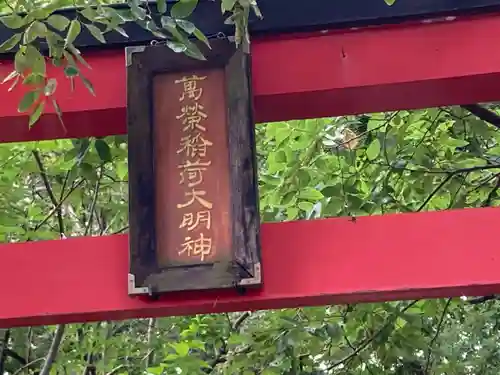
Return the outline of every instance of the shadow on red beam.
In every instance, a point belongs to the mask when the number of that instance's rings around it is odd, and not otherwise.
[[[257,122],[264,122],[372,112],[396,109],[407,109],[500,100],[500,52],[491,48],[496,31],[500,29],[500,14],[482,17],[430,24],[420,24],[318,34],[300,38],[280,37],[253,40],[252,47],[253,88]],[[19,87],[9,94],[6,85],[0,87],[0,142],[121,134],[126,132],[125,121],[126,111],[125,107],[126,89],[124,51],[108,50],[108,51],[88,53],[86,57],[93,70],[83,69],[84,74],[93,82],[98,97],[93,97],[77,79],[77,91],[71,92],[69,82],[53,69],[49,69],[49,74],[59,77],[59,86],[56,94],[65,114],[68,132],[64,132],[56,117],[48,115],[29,132],[27,125],[27,116],[18,114],[16,109],[24,89]],[[5,76],[12,70],[12,62],[3,62],[0,66],[0,77]]]
[[[0,246],[0,281],[1,289],[0,327],[123,319],[154,316],[164,316],[318,305],[500,293],[500,257],[496,229],[500,224],[500,208],[485,208],[426,213],[362,217],[353,222],[346,218],[267,224],[262,225],[263,281],[265,286],[260,290],[249,291],[243,297],[232,291],[191,292],[167,295],[156,301],[127,296],[128,240],[126,235],[99,237],[85,237],[56,241],[33,242]]]

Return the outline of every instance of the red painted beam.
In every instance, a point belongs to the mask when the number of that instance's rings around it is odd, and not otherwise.
[[[405,109],[500,100],[500,50],[490,47],[496,43],[495,36],[500,27],[500,14],[481,17],[429,24],[416,24],[348,31],[329,32],[312,35],[299,35],[253,40],[252,47],[253,88],[257,122],[263,122],[372,112],[396,109]],[[99,136],[125,133],[125,94],[126,90],[124,52],[116,50],[89,54],[85,56],[94,69],[84,72],[94,84],[97,97],[92,97],[81,84],[75,92],[71,94],[69,83],[61,78],[57,94],[66,117],[67,134],[63,131],[54,115],[45,116],[30,132],[27,128],[27,118],[17,113],[16,107],[22,94],[22,88],[8,94],[6,85],[0,87],[0,142],[22,141],[68,137]],[[13,64],[4,61],[0,66],[0,77],[9,74]]]
[[[63,240],[0,245],[0,277],[1,293],[0,328],[15,326],[176,315],[230,311],[391,300],[500,293],[500,256],[495,228],[500,227],[500,208],[484,208],[439,212],[362,217],[355,222],[345,218],[269,224],[262,225],[263,287],[241,296],[232,291],[214,291],[207,293],[181,293],[164,296],[158,302],[127,296],[128,244],[127,236],[85,237]]]

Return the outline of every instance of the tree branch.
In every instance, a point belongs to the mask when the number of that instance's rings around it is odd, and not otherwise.
[[[354,351],[342,359],[336,362],[329,367],[328,368],[329,371],[339,366],[344,364],[351,359],[355,357],[363,350],[367,347],[389,326],[395,322],[393,320],[389,320],[388,322],[383,325],[380,329],[371,336],[363,341]],[[415,300],[403,308],[399,313],[400,314],[404,313],[418,302],[418,300]]]
[[[226,361],[224,357],[227,353],[227,344],[225,339],[221,337],[222,345],[218,353],[214,359],[210,363],[208,368],[204,369],[207,374],[211,374],[219,363],[223,363]],[[243,313],[237,318],[235,322],[230,328],[234,331],[239,332],[240,329],[243,322],[252,314],[248,311]]]
[[[4,353],[5,355],[10,357],[10,358],[14,359],[22,365],[25,365],[27,362],[25,358],[24,358],[19,354],[13,350],[6,347],[4,349]]]
[[[355,351],[356,349],[352,344],[347,335],[344,327],[342,325],[341,327],[343,334],[344,339],[351,350]],[[368,361],[365,361],[366,370],[372,375],[374,375],[374,374],[370,367],[368,363]]]
[[[455,173],[451,173],[446,176],[446,177],[429,195],[424,202],[420,205],[416,211],[418,212],[422,210],[439,191],[456,175]]]
[[[6,351],[10,337],[10,329],[5,329],[3,333],[4,333],[4,337],[0,343],[0,375],[4,374],[5,370],[5,362],[7,357],[6,352]]]
[[[447,170],[440,170],[436,169],[436,170],[415,169],[403,167],[395,167],[385,164],[380,163],[376,165],[389,166],[392,170],[399,171],[405,171],[421,173],[436,174],[453,174],[468,173],[476,171],[486,170],[493,169],[500,169],[500,164],[492,164],[463,168]]]
[[[492,125],[498,129],[500,129],[500,117],[496,113],[485,108],[477,104],[470,104],[466,105],[459,106],[464,109],[465,109],[480,119]]]
[[[485,296],[479,297],[472,299],[468,300],[468,303],[472,305],[482,304],[483,303],[493,300],[498,300],[499,298],[498,296],[494,295],[488,295],[490,296]]]
[[[62,339],[64,334],[65,326],[61,324],[57,326],[56,330],[51,346],[47,355],[42,369],[39,375],[49,375],[54,362],[57,356]]]
[[[151,348],[152,345],[153,335],[155,331],[156,323],[156,319],[151,317],[148,321],[147,339],[147,343],[150,350],[151,349],[147,356],[146,363],[147,368],[152,367],[154,360],[155,354],[154,349]]]
[[[488,195],[487,199],[485,201],[482,206],[484,207],[488,207],[491,206],[493,200],[495,195],[500,188],[500,175],[497,176],[497,181],[495,185]]]
[[[495,169],[499,168],[500,170],[500,165],[487,165],[483,166],[479,166],[459,169],[446,172],[449,174],[441,182],[429,195],[426,199],[419,207],[417,210],[417,212],[422,210],[430,201],[455,175],[463,173],[469,173],[474,171],[490,169]],[[493,190],[490,194],[495,192]]]
[[[95,189],[90,208],[89,216],[87,226],[86,224],[84,235],[86,236],[91,232],[93,219],[94,219],[94,213],[100,188],[101,184],[102,174],[102,169],[98,177],[95,187]]]
[[[233,325],[232,329],[236,331],[238,331],[246,319],[250,316],[250,312],[248,311],[243,313],[238,317]]]
[[[28,363],[22,367],[17,370],[13,375],[18,375],[20,374],[27,369],[28,369],[35,364],[39,362],[43,361],[43,358],[38,358]]]
[[[36,231],[42,227],[53,215],[61,210],[63,204],[70,195],[84,182],[84,179],[80,179],[75,185],[71,187],[70,191],[68,191],[60,201],[57,206],[52,209],[42,221],[35,226],[34,231]]]
[[[50,200],[52,203],[57,213],[58,222],[60,231],[60,237],[64,239],[64,225],[62,215],[62,211],[61,206],[58,202],[55,196],[47,176],[42,160],[38,151],[34,149],[32,152],[35,159],[40,172],[40,174]]]
[[[116,367],[106,374],[107,375],[114,375],[120,371],[120,370],[125,368],[128,366],[123,364],[121,365],[120,365]]]
[[[441,332],[445,317],[452,300],[452,298],[448,298],[448,299],[444,308],[443,309],[435,334],[431,340],[429,345],[428,348],[425,369],[424,373],[427,374],[431,363],[432,355],[432,349],[434,344],[438,337]]]

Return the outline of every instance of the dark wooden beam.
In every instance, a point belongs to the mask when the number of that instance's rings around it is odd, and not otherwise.
[[[397,0],[393,6],[389,6],[382,0],[259,0],[259,5],[264,16],[262,21],[253,16],[250,21],[251,35],[256,36],[263,36],[287,33],[367,26],[400,23],[417,20],[425,20],[447,16],[457,16],[470,15],[500,11],[500,0]],[[154,38],[150,33],[134,23],[127,23],[124,28],[129,36],[128,40],[117,32],[112,32],[106,35],[108,43],[104,46],[96,40],[84,29],[76,42],[77,46],[83,48],[114,48],[151,42]],[[221,32],[227,35],[232,33],[232,26],[224,24],[224,18],[220,11],[220,5],[218,1],[201,0],[191,19],[206,35],[211,36]],[[9,38],[14,33],[0,22],[0,42]],[[75,11],[71,9],[59,12],[70,18],[75,18]],[[156,9],[153,3],[151,8],[155,13]]]

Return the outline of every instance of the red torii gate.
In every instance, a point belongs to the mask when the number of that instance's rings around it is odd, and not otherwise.
[[[128,269],[128,241],[126,235],[72,238],[64,240],[0,245],[0,280],[1,290],[0,327],[47,324],[257,309],[280,308],[313,305],[500,293],[500,259],[494,227],[500,223],[500,210],[491,208],[438,212],[364,217],[353,222],[348,218],[266,224],[262,226],[263,287],[242,296],[231,290],[169,294],[156,301],[128,296],[126,280]],[[344,31],[332,31],[253,39],[252,48],[253,89],[257,122],[261,122],[492,101],[500,99],[500,52],[492,46],[500,26],[500,15],[492,14],[460,19],[451,22],[419,23]],[[94,69],[86,72],[98,94],[96,98],[82,90],[71,94],[69,84],[60,76],[57,98],[65,113],[66,134],[62,129],[55,114],[46,114],[32,130],[28,130],[26,118],[15,111],[23,90],[7,93],[6,89],[0,90],[0,142],[12,142],[121,134],[126,133],[125,82],[124,50],[86,52],[86,59]],[[0,77],[12,71],[12,63],[4,60],[0,65]]]

